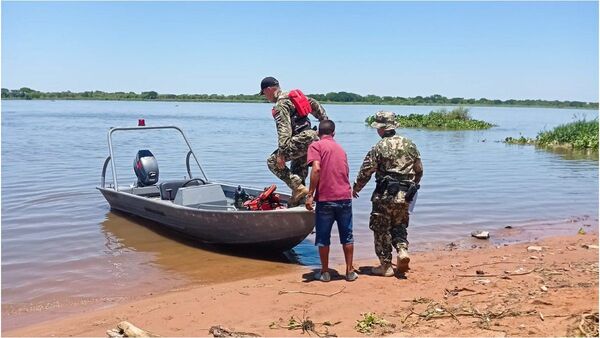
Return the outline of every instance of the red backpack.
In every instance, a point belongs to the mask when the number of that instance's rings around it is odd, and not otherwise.
[[[301,90],[296,89],[289,92],[288,96],[296,108],[296,112],[298,117],[304,117],[309,116],[307,115],[313,111],[308,100]]]

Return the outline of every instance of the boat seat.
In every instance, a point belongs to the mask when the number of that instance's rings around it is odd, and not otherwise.
[[[156,197],[160,196],[160,191],[158,186],[154,185],[149,185],[151,186],[135,187],[131,187],[127,192],[134,194],[138,196],[149,197]]]
[[[228,206],[227,200],[223,190],[220,184],[204,184],[206,185],[191,186],[187,186],[179,189],[173,202],[174,203],[179,205],[200,208],[208,208],[213,209],[217,207],[221,209]]]
[[[178,191],[187,180],[177,180],[173,181],[168,181],[160,183],[159,188],[160,192],[160,196],[162,200],[168,200],[173,201],[176,196]],[[191,181],[186,187],[193,186],[197,186],[201,184],[197,181]]]

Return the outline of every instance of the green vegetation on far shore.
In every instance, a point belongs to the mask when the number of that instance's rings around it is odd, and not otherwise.
[[[518,138],[508,137],[505,139],[505,143],[512,144],[526,144],[544,147],[560,147],[576,149],[585,149],[598,150],[599,140],[599,128],[597,119],[587,121],[584,119],[561,125],[550,131],[543,131],[539,133],[535,139],[530,138],[526,138],[522,136]]]
[[[396,120],[401,128],[417,128],[436,129],[459,130],[472,130],[489,129],[495,125],[484,121],[472,119],[469,113],[469,108],[458,107],[450,111],[443,109],[432,111],[428,115],[420,114],[411,114],[407,116],[397,115]],[[375,120],[375,116],[373,115],[366,118],[365,123],[369,125]]]
[[[463,98],[459,97],[449,98],[439,95],[408,97],[400,97],[369,95],[364,96],[343,91],[324,94],[307,94],[311,97],[323,103],[354,104],[395,105],[462,105],[485,106],[525,106],[540,107],[598,109],[598,102],[531,100],[517,100],[513,99],[505,100]],[[95,91],[73,92],[69,91],[55,92],[41,92],[23,86],[23,88],[10,90],[6,88],[1,88],[1,99],[31,100],[124,100],[137,101],[141,100],[160,101],[186,101],[209,102],[266,102],[263,97],[256,94],[221,95],[217,94],[162,94],[152,91],[138,93],[132,92],[112,92]]]

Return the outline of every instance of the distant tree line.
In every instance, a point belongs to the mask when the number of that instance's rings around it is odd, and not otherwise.
[[[408,97],[400,97],[369,95],[363,96],[358,94],[341,91],[324,94],[309,94],[309,96],[323,103],[372,104],[399,105],[474,105],[497,106],[525,106],[598,109],[598,102],[533,100],[534,99],[518,100],[514,99],[502,100],[482,98],[478,99],[457,97],[449,98],[439,95]],[[209,94],[160,94],[154,91],[150,91],[138,93],[132,92],[111,92],[95,91],[73,92],[69,91],[55,92],[42,92],[25,87],[15,90],[1,89],[1,99],[48,100],[56,99],[61,100],[143,100],[176,101],[228,102],[265,102],[264,98],[255,94],[249,95],[243,94],[231,95]]]

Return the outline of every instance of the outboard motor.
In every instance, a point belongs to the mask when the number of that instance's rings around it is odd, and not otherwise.
[[[138,179],[137,186],[140,187],[148,186],[156,184],[158,181],[159,175],[159,171],[157,161],[153,154],[148,150],[139,150],[134,161],[134,171]]]

